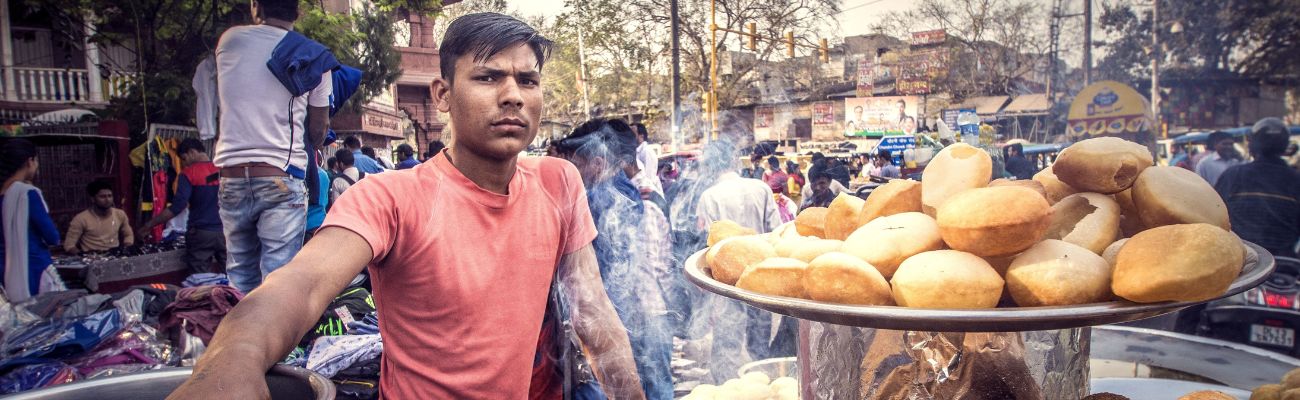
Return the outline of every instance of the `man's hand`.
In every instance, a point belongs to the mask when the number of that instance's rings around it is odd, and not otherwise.
[[[141,242],[144,243],[153,242],[153,234],[151,228],[146,228],[142,227],[136,229],[136,237],[140,238]]]
[[[342,228],[328,227],[321,230],[311,242],[307,243],[293,260],[267,277],[262,285],[247,295],[222,321],[206,352],[198,362],[193,376],[168,398],[173,399],[214,398],[226,399],[269,398],[264,373],[287,354],[318,319],[328,305],[373,258],[370,246],[360,235]]]
[[[605,291],[593,248],[590,244],[580,249],[564,256],[557,271],[560,288],[559,292],[571,306],[571,314],[576,331],[584,346],[590,350],[590,358],[600,383],[610,398],[640,400],[645,398],[640,378],[636,369],[628,335]]]

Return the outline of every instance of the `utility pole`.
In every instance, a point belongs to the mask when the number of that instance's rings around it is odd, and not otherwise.
[[[1152,38],[1151,61],[1151,99],[1150,103],[1152,116],[1154,124],[1151,131],[1154,135],[1158,135],[1162,130],[1160,110],[1161,95],[1159,89],[1159,61],[1162,55],[1159,39],[1159,34],[1161,27],[1159,16],[1159,6],[1160,0],[1152,0]]]
[[[1092,0],[1083,0],[1084,32],[1083,66],[1084,86],[1091,85],[1092,51],[1093,40],[1092,39],[1092,11],[1093,7]]]
[[[681,116],[680,59],[680,25],[678,0],[670,0],[671,28],[671,47],[672,69],[672,114],[671,131],[673,148],[676,149],[682,144],[681,134],[682,114]]]

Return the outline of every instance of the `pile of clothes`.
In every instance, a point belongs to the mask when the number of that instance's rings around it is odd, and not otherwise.
[[[93,294],[81,289],[44,293],[20,303],[11,304],[0,299],[0,394],[16,393],[70,382],[174,366],[192,365],[203,350],[205,331],[210,338],[210,331],[243,295],[232,287],[211,285],[184,288],[171,285],[154,284],[138,286],[113,294]]]
[[[193,274],[181,287],[164,284],[141,285],[113,294],[95,294],[82,289],[44,293],[20,303],[8,304],[0,295],[0,396],[72,382],[168,367],[192,366],[206,348],[221,321],[245,297],[221,274]],[[314,327],[283,363],[310,369],[334,381],[338,399],[377,399],[382,343],[378,333],[378,320],[372,297],[361,280],[346,289],[331,303]]]

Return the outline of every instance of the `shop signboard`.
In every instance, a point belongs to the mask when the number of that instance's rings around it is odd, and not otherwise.
[[[1117,81],[1101,81],[1088,86],[1079,92],[1071,104],[1067,122],[1068,132],[1072,137],[1131,134],[1147,130],[1153,125],[1150,104],[1145,97],[1131,87]]]
[[[874,63],[870,60],[863,59],[858,61],[857,70],[857,80],[856,91],[857,97],[870,97],[873,95],[875,74],[874,71]]]
[[[834,108],[834,102],[815,102],[812,106],[812,126],[829,126],[834,125],[835,121]]]
[[[845,99],[845,136],[852,137],[869,137],[876,138],[888,135],[911,134],[915,132],[917,124],[917,119],[918,98],[913,96],[892,96],[888,97],[862,97]]]
[[[755,108],[755,114],[754,123],[756,129],[762,129],[771,128],[774,122],[774,108],[769,106],[761,106]]]

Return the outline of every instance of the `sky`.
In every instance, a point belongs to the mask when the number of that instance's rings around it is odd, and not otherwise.
[[[884,13],[897,10],[904,10],[911,5],[911,1],[895,0],[845,0],[841,7],[843,11],[839,17],[840,36],[851,36],[869,33],[871,24]],[[526,0],[524,1],[511,1],[510,5],[524,15],[543,15],[551,17],[564,11],[564,0]]]

